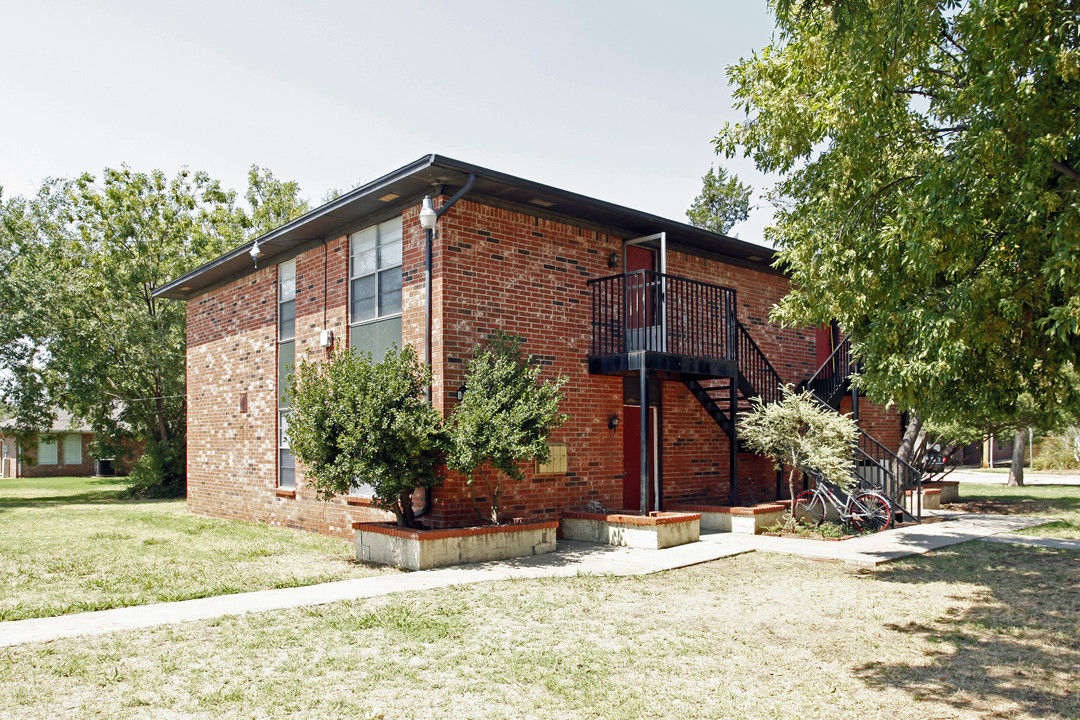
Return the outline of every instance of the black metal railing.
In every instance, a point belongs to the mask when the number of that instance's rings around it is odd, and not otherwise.
[[[733,289],[652,271],[639,270],[631,273],[589,280],[592,302],[592,341],[590,347],[590,358],[641,351],[669,353],[706,358],[734,358],[736,350],[736,331],[733,323],[736,297]]]
[[[838,345],[830,356],[806,382],[805,386],[811,390],[817,397],[828,404],[830,400],[840,389],[848,378],[855,370],[851,355],[849,338],[846,338]]]
[[[752,388],[753,394],[761,399],[764,404],[769,404],[780,401],[782,397],[781,385],[782,381],[779,375],[760,348],[750,335],[743,324],[736,319],[735,324],[737,329],[738,345],[738,367],[740,372]]]
[[[902,508],[915,518],[921,518],[921,473],[871,436],[860,427],[856,444],[853,448],[855,471],[860,487],[877,489],[891,499],[897,507]]]

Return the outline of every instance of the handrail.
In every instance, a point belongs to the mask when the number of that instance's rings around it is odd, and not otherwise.
[[[734,359],[737,351],[737,336],[732,322],[736,305],[736,290],[705,282],[647,270],[638,271],[588,280],[592,305],[592,340],[588,356],[596,357],[642,351],[670,353],[709,358]]]
[[[894,504],[906,510],[916,518],[921,517],[921,474],[916,469],[870,435],[858,426],[858,439],[852,448],[857,459],[855,473],[861,484],[875,487],[892,500]],[[864,469],[869,466],[880,473],[880,478],[875,478]],[[908,490],[914,491],[908,496]]]
[[[739,369],[761,399],[763,403],[768,404],[779,401],[782,397],[781,385],[783,380],[743,324],[736,318],[735,323],[740,343],[738,361]]]
[[[845,337],[843,341],[837,346],[826,360],[805,383],[806,387],[810,388],[813,393],[826,402],[852,373],[855,367],[850,354],[850,337]]]

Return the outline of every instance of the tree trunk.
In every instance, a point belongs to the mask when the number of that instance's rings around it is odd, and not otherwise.
[[[897,452],[897,457],[905,462],[911,463],[912,455],[921,432],[923,423],[922,419],[917,412],[912,411],[900,446]]]
[[[394,510],[398,526],[402,527],[411,528],[415,527],[415,517],[413,509],[412,492],[411,490],[407,492],[401,492],[395,505]]]
[[[1008,481],[1008,486],[1024,486],[1024,463],[1027,440],[1027,430],[1023,428],[1015,429],[1011,463]]]
[[[798,523],[795,514],[795,502],[796,496],[794,492],[794,483],[796,475],[799,471],[797,467],[792,464],[788,477],[788,483],[789,495],[791,503],[788,515],[788,519],[785,523],[785,530],[793,532],[797,529]]]

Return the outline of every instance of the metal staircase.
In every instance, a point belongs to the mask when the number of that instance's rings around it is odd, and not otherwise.
[[[921,473],[871,436],[862,427],[858,427],[858,437],[853,452],[858,487],[865,489],[876,489],[888,497],[903,520],[919,522],[921,518]],[[838,412],[842,399],[851,388],[851,378],[859,369],[851,354],[850,339],[846,337],[811,377],[798,386],[799,390],[809,390],[816,399],[831,410]]]
[[[735,421],[737,414],[750,411],[752,399],[760,397],[767,405],[783,398],[780,376],[740,321],[734,320],[737,337],[737,376],[710,380],[683,380],[686,386],[706,411],[732,440],[739,453],[748,451],[739,441]],[[915,468],[902,460],[860,427],[857,441],[852,449],[858,488],[879,490],[893,502],[894,509],[902,519],[918,522],[921,516],[921,475]],[[800,390],[807,389],[824,405],[838,413],[841,401],[850,388],[850,377],[857,370],[851,354],[849,341],[845,339],[811,377],[799,385]]]
[[[684,384],[735,445],[737,452],[749,452],[738,437],[733,417],[752,409],[752,399],[760,397],[766,403],[776,402],[782,397],[780,376],[741,322],[736,319],[734,323],[736,338],[738,375],[733,378],[721,378],[709,380],[683,380]],[[732,503],[735,502],[733,489]]]

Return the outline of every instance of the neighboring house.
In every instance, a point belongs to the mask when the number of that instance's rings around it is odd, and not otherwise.
[[[100,468],[90,449],[94,434],[91,428],[75,420],[66,412],[58,411],[50,430],[31,435],[25,442],[23,457],[19,456],[17,440],[11,431],[15,424],[11,420],[0,422],[0,477],[36,477],[85,476],[98,474],[99,470],[105,474],[113,474],[115,470],[112,459],[105,461],[105,469]]]
[[[827,330],[783,328],[769,321],[769,308],[788,292],[788,279],[773,267],[773,250],[648,214],[432,154],[369,183],[247,244],[159,288],[157,296],[187,300],[188,506],[196,514],[253,520],[349,536],[352,521],[382,516],[361,493],[325,503],[306,485],[284,438],[289,409],[281,394],[287,369],[298,357],[326,358],[331,344],[380,353],[392,343],[411,343],[434,367],[433,404],[446,415],[454,405],[473,346],[498,330],[520,334],[548,374],[569,376],[562,408],[570,418],[555,434],[556,462],[531,470],[524,482],[511,486],[503,504],[509,515],[550,519],[594,501],[608,508],[658,509],[675,502],[710,500],[721,505],[770,501],[783,491],[769,460],[741,451],[733,435],[733,415],[747,408],[747,396],[774,392],[777,382],[804,382],[829,360],[837,339]],[[431,493],[423,522],[435,528],[476,523],[477,517],[465,478],[452,474]],[[887,447],[900,444],[900,417],[862,402],[861,423]],[[441,213],[430,250],[430,294],[425,276],[426,236],[418,217],[426,194]],[[641,468],[647,468],[643,499]]]

